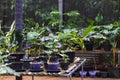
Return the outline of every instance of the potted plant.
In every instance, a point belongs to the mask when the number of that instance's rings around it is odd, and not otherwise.
[[[82,77],[86,77],[87,73],[87,71],[80,71],[80,76]]]
[[[31,60],[29,61],[30,69],[34,71],[36,70],[37,71],[41,70],[42,61],[41,63],[39,59],[38,61],[37,55],[38,57],[41,51],[41,43],[42,43],[40,39],[42,35],[42,34],[44,31],[44,29],[42,28],[40,29],[38,24],[37,22],[34,28],[31,29],[33,30],[27,31],[28,30],[24,31],[23,36],[24,34],[24,41],[23,39],[24,43],[26,43],[24,50],[25,50],[26,54],[34,53],[33,57],[34,55],[34,57],[32,61]],[[26,63],[26,59],[24,62]]]
[[[117,25],[117,27],[113,25],[111,25],[112,29],[112,32],[111,30],[107,36],[107,40],[108,39],[112,47],[111,49],[112,51],[112,56],[113,60],[112,58],[112,64],[113,68],[111,70],[111,67],[108,71],[110,77],[120,77],[120,75],[118,75],[119,74],[119,72],[117,67],[116,66],[116,60],[117,46],[117,40],[116,39],[119,35],[120,37],[119,33],[120,35],[119,31],[120,29]],[[116,72],[117,73],[118,73],[117,75]]]
[[[82,54],[83,59],[84,57],[84,52],[86,51],[85,44],[84,42],[88,35],[93,29],[93,27],[91,26],[89,26],[85,29],[80,31],[83,33],[77,33],[75,30],[73,33],[73,38],[72,39],[75,44],[79,46],[79,48],[81,48],[83,56]]]
[[[47,63],[45,63],[47,70],[48,71],[58,71],[59,69],[58,70],[59,64],[59,58],[58,57],[59,49],[61,46],[58,40],[56,35],[53,35],[51,32],[51,35],[50,33],[48,37],[50,38],[46,41],[45,42],[45,46],[47,49],[48,50],[44,50],[46,51],[44,52],[48,54],[48,58]]]
[[[93,29],[88,36],[89,40],[93,43],[93,50],[97,50],[98,52],[98,48],[100,51],[101,47],[101,43],[102,44],[105,42],[106,38],[101,32],[103,32],[101,31],[105,29],[101,26],[93,26]]]
[[[68,55],[64,53],[66,52],[65,51],[61,51],[60,55],[62,56],[62,59],[60,63],[60,67],[64,70],[67,70],[69,65],[70,64]]]
[[[90,78],[91,77],[95,77],[97,72],[94,70],[93,70],[89,71]]]
[[[2,54],[6,54],[15,52],[18,47],[17,44],[16,38],[14,33],[15,27],[15,21],[12,22],[14,23],[12,23],[9,31],[4,33],[0,28],[0,53]]]
[[[100,32],[105,35],[103,36],[107,38],[105,39],[109,41],[111,45],[111,49],[113,54],[112,53],[113,57],[112,56],[113,59],[112,64],[114,68],[116,65],[116,59],[117,45],[117,40],[116,39],[119,35],[120,37],[119,33],[120,35],[119,30],[120,28],[117,26],[115,26],[112,24],[103,26],[105,29],[102,31]]]
[[[75,52],[73,51],[77,49],[77,47],[75,47],[75,45],[72,39],[74,34],[74,31],[76,31],[76,29],[64,29],[63,31],[59,32],[57,32],[60,43],[61,41],[62,46],[60,50],[65,52],[63,53],[68,56],[70,64],[71,63],[72,63],[75,57]]]
[[[16,70],[20,69],[18,70],[22,69],[22,63],[20,62],[19,61],[17,57],[15,56],[10,56],[16,53],[16,49],[18,48],[16,39],[14,31],[15,31],[15,22],[14,20],[11,26],[9,31],[5,33],[0,29],[0,37],[1,35],[0,42],[0,54],[10,54],[7,58],[8,60],[8,64],[10,62],[14,62],[9,66],[12,68]],[[16,65],[18,66],[15,66]]]
[[[101,25],[101,29],[103,29],[99,32],[105,37],[105,40],[109,41],[110,45],[111,43],[112,58],[112,62],[111,60],[112,64],[111,63],[112,67],[110,67],[109,72],[109,76],[111,73],[111,77],[112,76],[116,77],[114,76],[118,77],[119,75],[114,74],[119,72],[118,71],[116,65],[116,60],[117,46],[117,37],[120,36],[120,32],[119,31],[120,29],[118,25],[110,24],[108,25]]]

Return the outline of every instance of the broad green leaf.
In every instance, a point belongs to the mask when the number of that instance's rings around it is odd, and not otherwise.
[[[82,34],[82,38],[84,38],[88,35],[91,30],[92,32],[93,27],[92,29],[92,26],[88,26],[83,32]]]
[[[99,23],[100,22],[103,20],[103,17],[101,13],[99,12],[95,18],[95,21]]]
[[[89,18],[87,18],[87,22],[91,25],[92,25],[96,22],[95,21]]]

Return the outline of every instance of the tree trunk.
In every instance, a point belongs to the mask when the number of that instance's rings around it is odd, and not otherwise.
[[[18,41],[18,45],[20,47],[16,50],[18,51],[22,51],[22,28],[23,30],[22,23],[22,0],[15,0],[15,20],[16,24],[15,27],[16,25],[15,29],[16,35],[16,40]]]

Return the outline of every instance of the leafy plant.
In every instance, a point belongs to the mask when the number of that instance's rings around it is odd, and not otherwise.
[[[94,31],[97,31],[93,33],[94,35],[89,36],[92,37],[93,37],[97,39],[98,37],[99,36],[99,38],[102,38],[101,42],[102,40],[102,42],[107,41],[109,41],[112,47],[112,49],[111,49],[113,54],[112,58],[113,58],[112,64],[115,68],[116,62],[116,54],[115,54],[117,51],[117,37],[120,36],[120,30],[119,32],[120,28],[118,24],[118,23],[113,23],[115,24],[103,25],[95,27]],[[98,35],[98,34],[99,34],[99,35]]]
[[[47,53],[49,56],[48,62],[50,62],[50,60],[51,56],[55,56],[60,53],[61,43],[59,43],[58,36],[54,35],[52,34],[53,33],[49,34],[48,38],[47,36],[48,39],[44,41],[44,44],[47,49],[46,48],[45,53]]]
[[[84,22],[82,17],[78,11],[77,10],[74,10],[64,13],[64,22],[65,28],[72,29],[73,28],[77,28],[81,26],[83,22]]]
[[[74,34],[73,39],[74,43],[80,45],[78,46],[82,49],[82,53],[86,52],[84,51],[86,50],[84,41],[87,37],[90,32],[92,31],[93,27],[92,26],[88,26],[87,28],[82,31],[83,32],[79,34],[78,35],[76,31]],[[83,55],[82,57],[84,57],[84,53]]]
[[[44,28],[40,28],[38,23],[36,23],[34,27],[33,26],[31,30],[27,30],[25,29],[23,33],[23,38],[24,36],[23,43],[25,43],[25,45],[23,45],[24,47],[25,52],[30,53],[32,53],[33,52],[35,56],[39,54],[40,54],[40,50],[43,49],[41,47],[42,43],[41,39],[44,32],[45,31]]]
[[[0,75],[7,74],[12,74],[16,76],[20,76],[20,74],[19,74],[14,70],[7,66],[11,64],[3,64],[1,65],[0,66]],[[2,62],[4,58],[8,57],[9,55],[10,54],[6,55],[0,55],[0,62]]]
[[[17,47],[18,49],[16,38],[14,32],[15,28],[15,24],[14,26],[15,22],[14,20],[9,31],[5,33],[0,29],[0,54],[7,53],[13,53],[11,52],[16,51]]]
[[[65,47],[67,46],[68,47],[68,50],[75,50],[79,46],[79,48],[81,48],[82,49],[82,53],[84,53],[85,50],[85,44],[84,44],[84,41],[87,37],[91,30],[92,31],[93,28],[92,28],[92,26],[88,26],[86,29],[82,30],[79,32],[76,29],[68,29],[68,30],[65,30],[65,32],[64,33],[59,33],[60,37],[59,37],[63,42],[64,45],[67,45]],[[65,48],[67,50],[67,49]],[[81,33],[80,33],[81,32]],[[77,45],[77,46],[76,45]],[[75,47],[76,46],[76,47]]]
[[[100,11],[95,18],[95,21],[99,23],[103,20],[103,17]]]

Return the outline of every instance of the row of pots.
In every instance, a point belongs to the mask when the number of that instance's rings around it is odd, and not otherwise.
[[[95,70],[87,71],[80,71],[79,73],[81,77],[85,77],[89,74],[90,77],[97,77],[108,78],[106,77],[113,78],[120,78],[120,74],[118,73],[120,73],[120,69],[116,68],[118,69],[111,69],[107,71],[99,71]]]
[[[91,70],[93,71],[88,71],[88,72],[90,76],[91,77],[95,77],[97,72],[98,71]],[[79,72],[81,77],[86,77],[87,73],[87,71],[81,71]]]
[[[21,71],[26,70],[37,70],[35,71],[39,70],[37,71],[42,70],[43,70],[43,68],[50,71],[58,71],[59,70],[59,66],[64,70],[68,69],[68,67],[69,63],[61,63],[55,62],[57,63],[49,62],[44,63],[42,62],[34,62],[24,61],[22,62],[13,62],[10,66],[11,68],[17,71],[19,71],[23,70]]]

